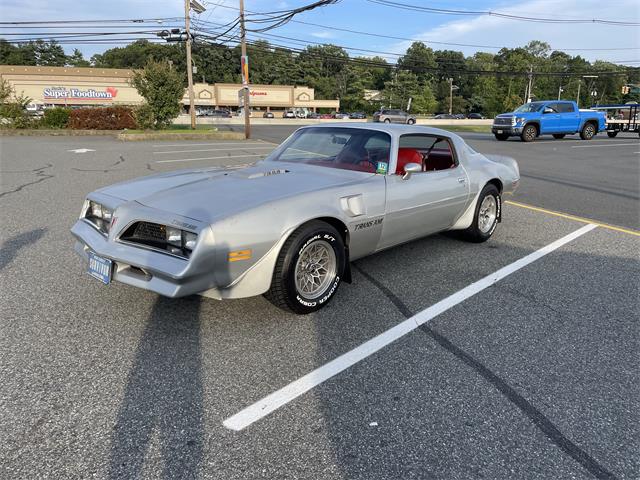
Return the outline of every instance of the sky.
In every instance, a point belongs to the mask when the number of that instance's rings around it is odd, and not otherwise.
[[[640,67],[640,27],[593,24],[563,24],[533,23],[488,16],[459,16],[409,11],[376,4],[366,0],[341,0],[339,3],[300,14],[295,20],[323,25],[315,26],[292,22],[268,33],[301,40],[305,43],[329,43],[361,50],[348,50],[351,56],[379,54],[393,63],[412,42],[379,37],[375,34],[421,40],[433,48],[458,50],[469,56],[478,51],[497,52],[499,48],[523,46],[532,40],[543,40],[554,48],[592,61],[598,59]],[[0,0],[0,21],[119,19],[180,17],[185,14],[182,0],[110,0],[106,2],[67,0]],[[467,10],[486,10],[512,14],[561,19],[602,19],[640,22],[640,0],[615,0],[608,9],[602,7],[608,3],[601,0],[523,0],[516,2],[489,0],[457,0],[453,1],[395,0],[403,3],[440,8]],[[223,24],[232,21],[237,13],[238,0],[201,0],[208,10],[193,18]],[[312,0],[245,0],[247,11],[262,12],[293,8],[308,4]],[[76,46],[87,58],[114,45],[65,44],[65,49],[69,54]],[[253,38],[260,36],[274,43],[285,44],[301,48],[301,42],[255,34]],[[139,29],[157,30],[168,24],[144,23]],[[331,27],[369,32],[375,36],[363,35],[337,30]],[[480,45],[488,47],[456,46],[449,43]],[[29,27],[22,32],[45,31]],[[2,27],[0,38],[9,31]]]

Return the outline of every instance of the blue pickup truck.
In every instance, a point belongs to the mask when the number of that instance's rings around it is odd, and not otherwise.
[[[541,135],[553,135],[555,139],[560,139],[569,134],[579,133],[582,140],[589,140],[599,132],[606,131],[606,118],[604,113],[593,110],[580,110],[574,101],[536,101],[522,105],[510,113],[501,114],[495,117],[492,127],[492,132],[498,140],[504,141],[511,136],[519,136],[523,142],[531,142]]]

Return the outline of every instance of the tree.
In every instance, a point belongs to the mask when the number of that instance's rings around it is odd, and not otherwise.
[[[407,50],[405,54],[398,59],[398,68],[405,69],[411,71],[417,75],[418,79],[422,82],[431,81],[434,77],[433,73],[437,66],[436,57],[432,49],[428,47],[422,42],[414,42]]]
[[[82,52],[76,48],[73,52],[73,54],[68,56],[67,59],[66,64],[70,66],[77,67],[90,67],[90,62],[84,59]]]
[[[145,99],[148,106],[153,115],[154,124],[156,128],[165,128],[181,111],[181,100],[184,95],[184,77],[167,62],[148,61],[143,70],[135,71],[131,82],[141,96]]]

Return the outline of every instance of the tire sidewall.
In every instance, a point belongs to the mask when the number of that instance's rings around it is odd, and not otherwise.
[[[536,126],[532,124],[529,124],[524,127],[521,137],[524,142],[530,142],[534,141],[538,133],[538,130]],[[527,133],[527,132],[533,128],[534,134],[532,138],[528,138]]]
[[[496,229],[502,214],[501,195],[495,185],[490,184],[485,186],[478,199],[472,227],[475,235],[479,241],[484,241],[488,239],[492,236]],[[493,196],[496,202],[496,218],[490,230],[486,233],[481,231],[479,227],[479,216],[481,204],[488,195]]]
[[[587,123],[583,128],[582,135],[581,135],[584,140],[588,140],[592,139],[595,135],[595,128],[592,123]],[[591,130],[591,134],[588,134],[589,130]]]
[[[342,239],[338,232],[329,225],[325,227],[320,226],[306,230],[291,244],[285,257],[283,282],[285,287],[290,307],[298,313],[310,313],[323,307],[334,297],[342,280],[346,258],[344,246]],[[297,291],[295,283],[295,270],[296,264],[303,250],[310,245],[321,240],[327,242],[333,249],[336,259],[336,275],[322,295],[315,299],[311,300],[304,299]]]

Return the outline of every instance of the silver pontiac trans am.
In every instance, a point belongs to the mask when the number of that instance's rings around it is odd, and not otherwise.
[[[112,185],[90,193],[72,230],[76,252],[87,261],[89,274],[106,283],[116,281],[171,297],[198,294],[216,299],[240,298],[264,294],[274,305],[301,314],[317,311],[331,300],[342,281],[351,282],[350,261],[440,231],[457,230],[470,241],[483,242],[491,237],[501,219],[501,195],[514,192],[519,182],[519,170],[515,159],[480,154],[467,145],[461,137],[439,129],[416,126],[376,124],[335,124],[300,128],[265,159],[249,167],[233,169],[209,167],[163,173]]]

